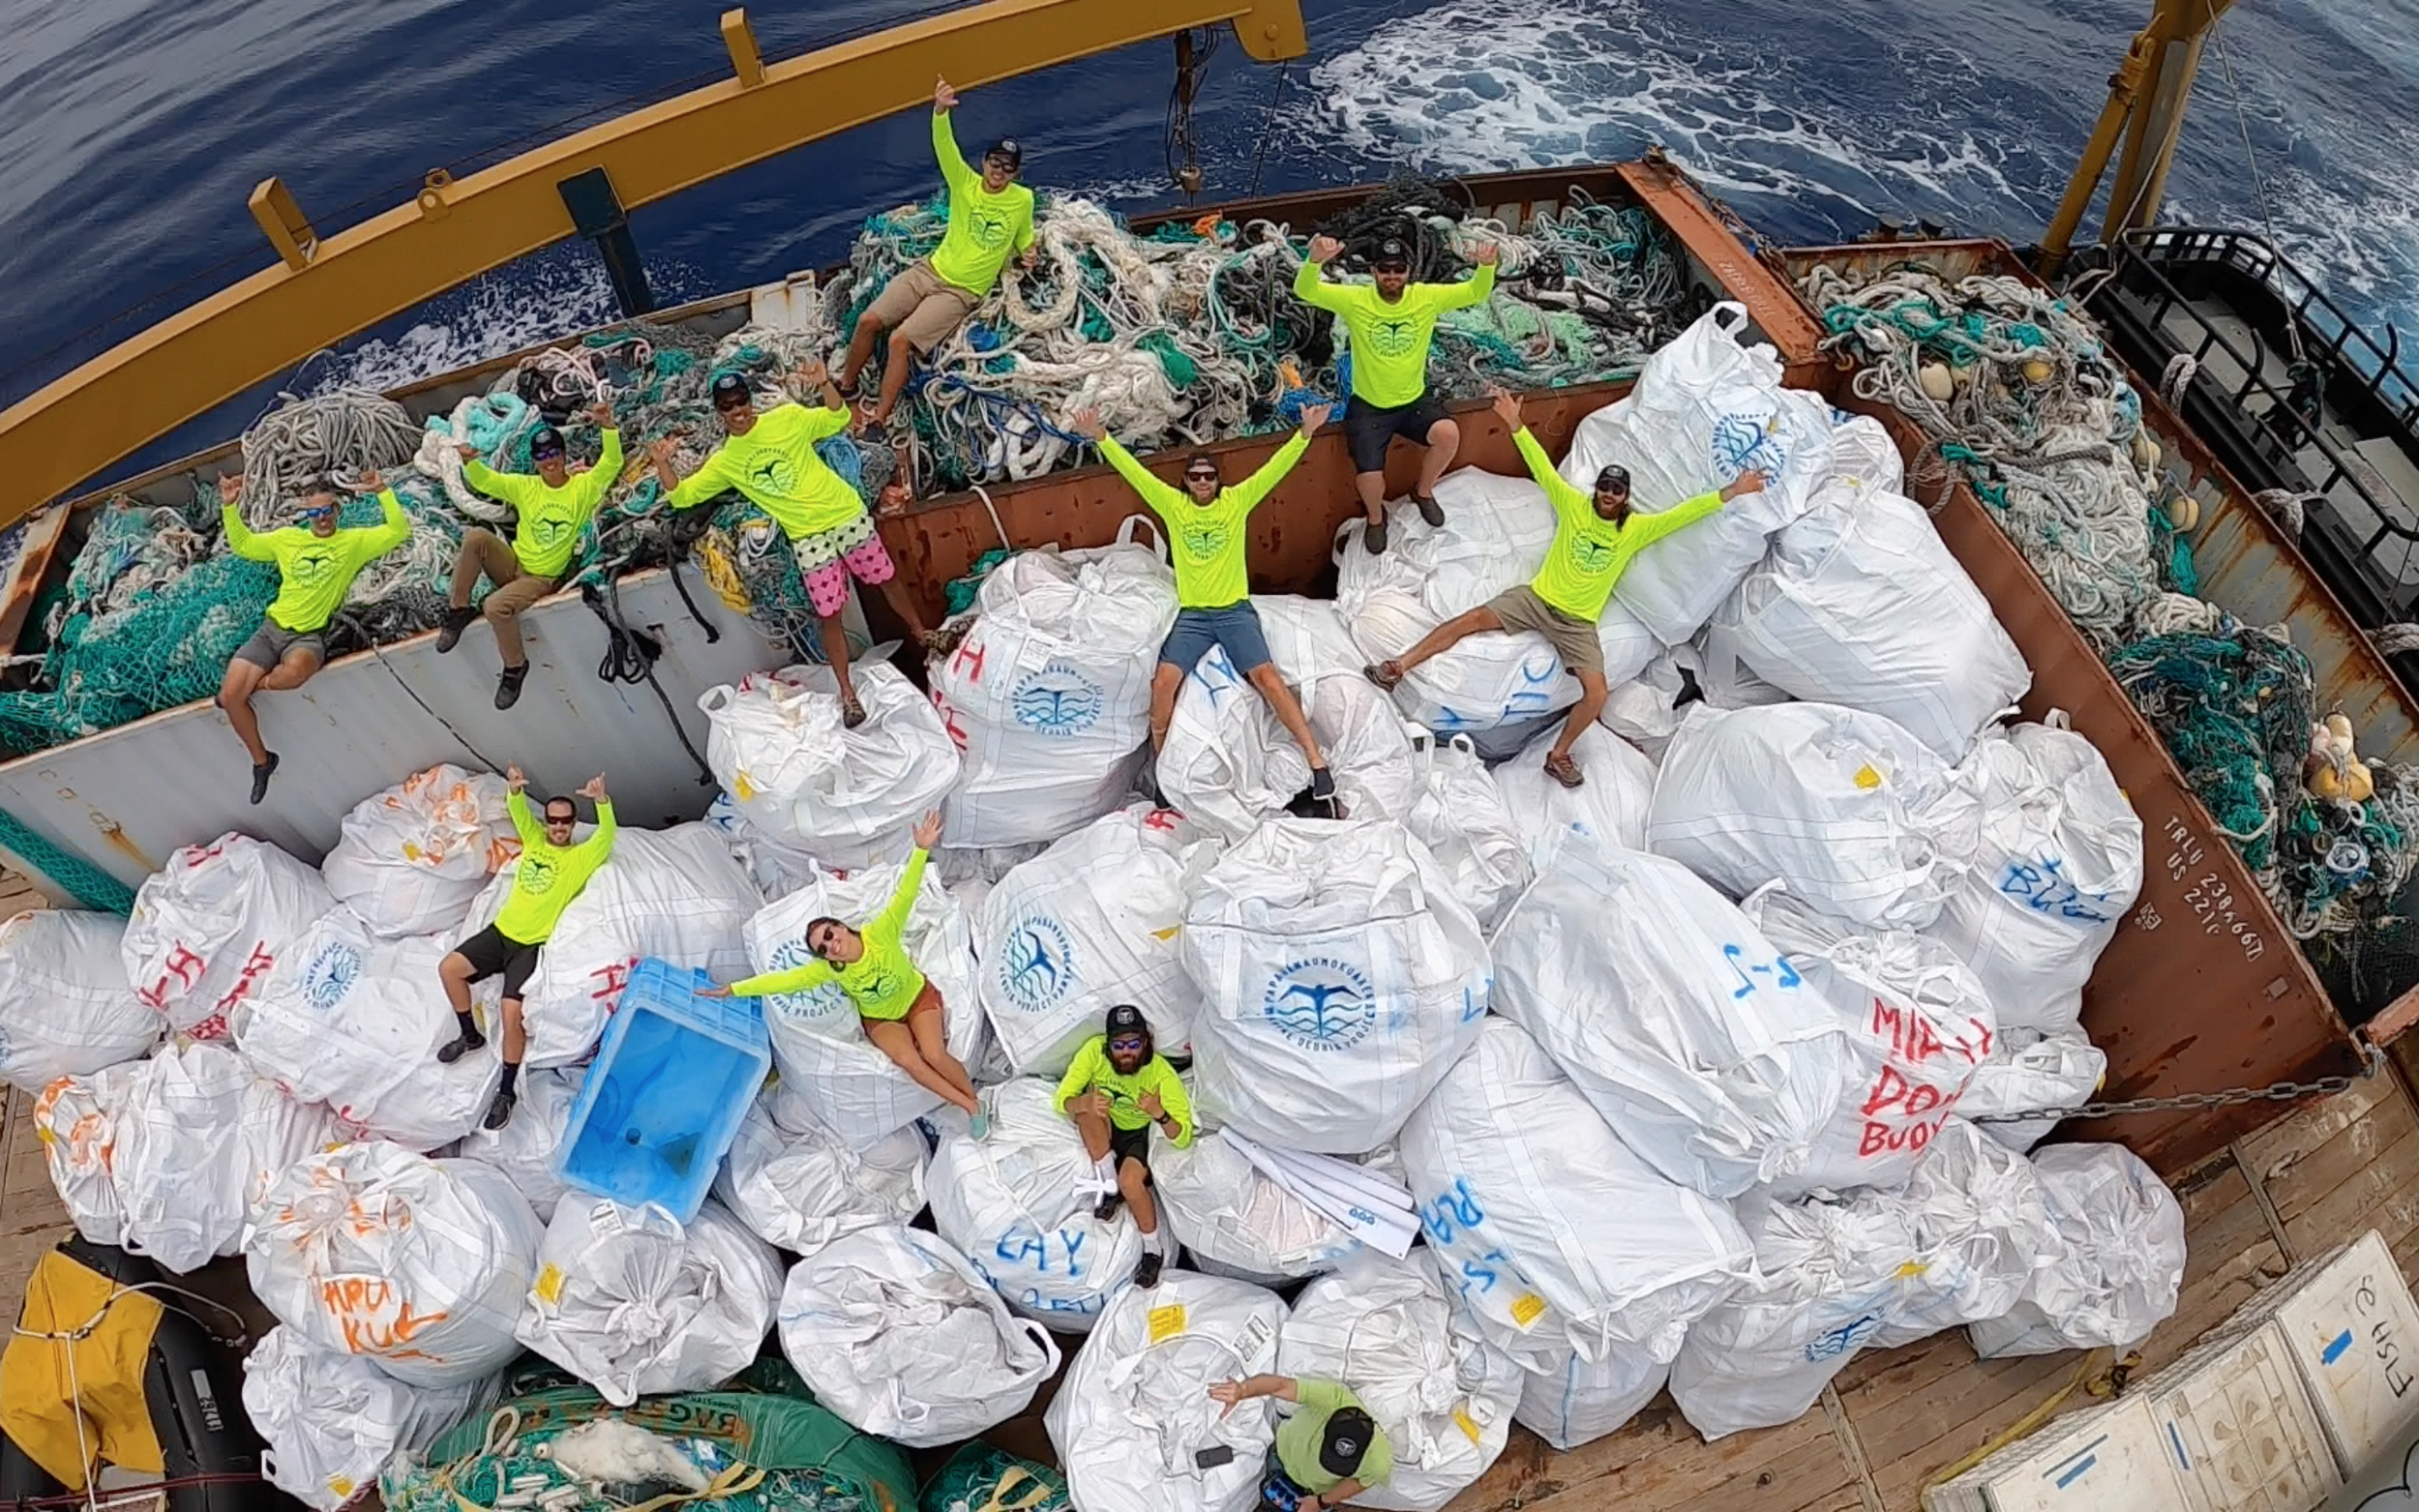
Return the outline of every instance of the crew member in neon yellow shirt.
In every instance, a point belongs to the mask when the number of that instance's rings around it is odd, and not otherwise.
[[[1107,432],[1096,410],[1081,410],[1070,418],[1074,430],[1090,440],[1167,527],[1180,608],[1162,649],[1152,683],[1150,728],[1154,754],[1164,743],[1181,683],[1212,646],[1224,645],[1234,669],[1251,683],[1305,753],[1312,775],[1311,796],[1333,806],[1333,778],[1299,703],[1273,664],[1256,609],[1249,601],[1246,563],[1248,517],[1302,457],[1312,435],[1330,413],[1328,405],[1305,406],[1296,434],[1241,485],[1224,487],[1215,457],[1196,451],[1184,462],[1182,492],[1156,478]]]
[[[914,847],[898,889],[881,912],[857,929],[832,917],[817,917],[808,923],[803,941],[815,959],[793,967],[766,972],[704,992],[704,996],[760,996],[803,993],[833,982],[856,1008],[866,1037],[922,1087],[971,1115],[979,1138],[987,1124],[966,1067],[947,1050],[942,996],[909,956],[902,939],[926,869],[930,848],[941,838],[941,818],[937,810],[925,815],[913,832]]]
[[[1390,692],[1410,670],[1474,633],[1536,631],[1551,644],[1583,690],[1544,762],[1545,771],[1568,788],[1581,786],[1585,779],[1570,752],[1577,738],[1598,716],[1609,695],[1598,622],[1621,576],[1639,551],[1658,540],[1713,515],[1734,497],[1762,490],[1762,472],[1745,471],[1717,492],[1706,492],[1655,514],[1638,514],[1632,507],[1628,473],[1617,464],[1601,468],[1591,496],[1562,480],[1540,445],[1522,422],[1518,400],[1499,389],[1492,398],[1496,413],[1514,433],[1515,444],[1557,513],[1557,531],[1536,578],[1437,626],[1401,657],[1363,667],[1368,678]]]
[[[1229,1413],[1239,1402],[1266,1397],[1295,1406],[1278,1423],[1259,1501],[1263,1512],[1320,1512],[1345,1504],[1390,1478],[1394,1464],[1389,1441],[1361,1398],[1343,1382],[1327,1379],[1259,1375],[1210,1385],[1208,1395]]]
[[[502,474],[484,465],[477,447],[459,444],[465,481],[475,490],[513,507],[517,519],[510,543],[489,529],[467,528],[452,573],[447,613],[434,647],[440,655],[452,651],[470,623],[483,615],[493,629],[502,666],[494,705],[501,711],[517,703],[527,670],[527,659],[518,622],[520,614],[554,591],[567,575],[583,530],[622,469],[623,452],[611,405],[601,401],[588,412],[602,434],[600,457],[593,467],[572,468],[563,435],[552,426],[542,426],[529,440],[535,474]],[[483,575],[493,585],[477,611],[470,608],[471,594]]]
[[[1295,294],[1305,303],[1337,313],[1349,331],[1352,388],[1343,422],[1356,471],[1356,486],[1367,521],[1362,543],[1373,555],[1385,551],[1388,541],[1384,470],[1388,448],[1396,436],[1425,448],[1412,498],[1425,523],[1439,527],[1446,518],[1433,490],[1458,450],[1459,429],[1427,386],[1426,367],[1438,315],[1483,302],[1493,290],[1498,251],[1491,243],[1476,248],[1477,271],[1466,281],[1440,284],[1412,282],[1410,251],[1400,240],[1384,240],[1371,256],[1372,286],[1324,283],[1322,269],[1344,250],[1336,238],[1314,236],[1295,282]]]
[[[886,424],[902,392],[912,355],[926,354],[960,325],[991,290],[1011,254],[1029,269],[1035,257],[1033,192],[1016,181],[1021,168],[1021,146],[1005,137],[985,148],[980,173],[967,163],[954,137],[950,118],[958,95],[943,78],[936,83],[932,120],[933,147],[948,192],[948,224],[940,248],[894,278],[860,316],[847,350],[839,382],[843,391],[852,391],[881,331],[891,331],[878,399],[867,419],[877,428]]]
[[[362,567],[409,540],[411,521],[377,470],[363,475],[362,489],[379,496],[382,523],[368,527],[339,528],[339,493],[329,481],[315,483],[298,503],[300,524],[255,533],[246,527],[237,505],[244,480],[229,473],[219,478],[224,538],[234,556],[278,566],[282,584],[257,630],[236,650],[224,672],[217,700],[253,761],[250,803],[261,804],[280,757],[265,747],[251,700],[256,692],[292,690],[305,684],[327,660],[325,632]]]
[[[1179,1149],[1191,1145],[1195,1130],[1189,1096],[1173,1065],[1156,1052],[1152,1033],[1140,1007],[1121,1003],[1108,1010],[1103,1034],[1086,1042],[1057,1087],[1055,1107],[1075,1122],[1104,1193],[1094,1213],[1102,1222],[1113,1216],[1120,1201],[1131,1207],[1146,1249],[1132,1276],[1137,1286],[1147,1290],[1156,1286],[1171,1251],[1152,1196],[1153,1182],[1149,1163],[1151,1130],[1156,1126]]]
[[[531,814],[524,795],[525,778],[520,766],[509,766],[507,808],[523,846],[509,894],[494,922],[467,938],[439,962],[440,980],[458,1022],[458,1036],[436,1052],[439,1062],[450,1065],[487,1043],[472,1015],[470,985],[492,975],[502,974],[502,1081],[481,1126],[492,1131],[507,1124],[517,1103],[517,1080],[525,1052],[523,991],[560,917],[610,857],[617,826],[601,772],[576,791],[595,804],[598,824],[589,838],[573,843],[578,808],[570,797],[556,796],[546,801],[543,825]]]
[[[920,646],[931,635],[896,573],[862,496],[820,458],[815,444],[847,430],[849,415],[845,400],[821,362],[809,360],[791,375],[794,393],[821,393],[819,407],[786,401],[759,414],[748,380],[735,372],[723,372],[711,382],[710,400],[727,438],[688,479],[680,480],[672,467],[676,439],[664,437],[651,444],[650,456],[667,503],[674,510],[687,509],[733,489],[774,520],[787,537],[814,611],[820,618],[825,659],[837,676],[846,726],[855,727],[865,717],[851,676],[851,651],[841,616],[847,606],[850,578],[881,589],[886,602]]]

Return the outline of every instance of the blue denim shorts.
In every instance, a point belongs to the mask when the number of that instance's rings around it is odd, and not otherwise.
[[[1173,665],[1187,674],[1213,645],[1224,645],[1238,674],[1245,674],[1272,661],[1257,611],[1248,599],[1220,608],[1181,608],[1160,652],[1160,663]]]

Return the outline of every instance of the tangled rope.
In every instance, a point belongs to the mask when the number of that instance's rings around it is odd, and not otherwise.
[[[261,417],[242,435],[243,479],[238,510],[247,526],[258,530],[290,523],[290,502],[321,480],[343,489],[356,488],[363,472],[373,468],[392,471],[411,461],[421,443],[421,431],[402,405],[375,393],[341,390],[306,399],[281,394],[282,404]]]

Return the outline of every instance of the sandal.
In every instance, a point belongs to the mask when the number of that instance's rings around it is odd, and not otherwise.
[[[1578,788],[1584,785],[1584,776],[1574,759],[1568,754],[1548,755],[1543,763],[1544,771],[1567,788]]]
[[[1391,692],[1398,686],[1406,674],[1397,661],[1389,660],[1363,666],[1362,670],[1365,677],[1383,691]]]
[[[853,729],[861,726],[866,720],[866,711],[854,694],[843,693],[840,697],[844,729]]]

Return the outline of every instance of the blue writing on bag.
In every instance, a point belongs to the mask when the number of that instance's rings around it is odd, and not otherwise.
[[[1734,999],[1744,998],[1760,989],[1757,977],[1761,976],[1771,985],[1783,990],[1796,990],[1801,984],[1801,978],[1781,956],[1775,955],[1767,962],[1758,963],[1749,958],[1745,948],[1735,943],[1724,943],[1722,953],[1743,985],[1731,993]]]
[[[2046,856],[2037,861],[2012,860],[2005,869],[1999,883],[2000,892],[2022,900],[2029,908],[2048,916],[2078,923],[2103,924],[2111,921],[2105,895],[2081,891],[2062,875],[2060,859]]]
[[[1431,1241],[1440,1246],[1450,1244],[1457,1233],[1474,1229],[1484,1221],[1484,1211],[1471,1191],[1466,1177],[1457,1177],[1451,1189],[1419,1209],[1419,1216]]]

